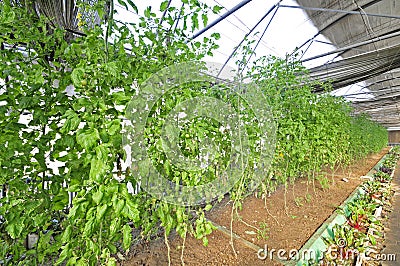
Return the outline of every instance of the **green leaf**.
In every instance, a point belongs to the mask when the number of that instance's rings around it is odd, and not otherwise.
[[[87,259],[82,258],[78,260],[74,266],[87,266]],[[94,249],[92,252],[95,253]]]
[[[111,121],[112,122],[108,124],[108,132],[111,136],[115,135],[115,134],[120,132],[121,128],[121,123],[119,119],[115,119]]]
[[[333,239],[335,238],[333,230],[329,227],[327,227],[327,231],[330,238]]]
[[[108,166],[103,162],[105,161],[101,160],[95,158],[91,160],[91,167],[89,175],[90,180],[97,182],[99,184],[103,183],[104,176],[108,168]]]
[[[93,192],[92,198],[94,202],[98,205],[101,201],[103,197],[103,192],[99,190],[97,191],[94,193]]]
[[[82,86],[82,81],[84,78],[84,76],[85,72],[83,68],[76,68],[72,71],[71,76],[71,78],[73,83],[75,87],[79,87]]]
[[[15,18],[15,13],[11,8],[9,5],[2,5],[3,9],[1,13],[0,20],[0,22],[5,24],[9,24],[13,22],[14,22]]]
[[[203,237],[202,240],[204,246],[207,247],[208,245],[208,238],[207,237]]]
[[[371,244],[375,246],[376,244],[376,240],[374,236],[370,234],[368,234],[369,239],[371,243]]]
[[[144,11],[144,15],[146,18],[150,18],[151,16],[151,7],[147,7]]]
[[[34,104],[32,99],[33,98],[24,96],[19,99],[19,106],[21,109],[25,109],[33,106]]]
[[[112,238],[120,227],[119,226],[119,220],[120,222],[119,218],[114,218],[114,221],[113,219],[110,225],[110,238]]]
[[[90,99],[86,98],[80,98],[73,104],[73,108],[76,112],[77,111],[83,107],[87,108],[88,106],[92,105],[92,101],[91,103]]]
[[[205,225],[205,234],[207,235],[212,233],[213,227],[211,223],[209,222],[208,221]]]
[[[125,2],[124,0],[118,0],[118,3],[124,7],[125,7],[126,10],[129,10],[128,6]]]
[[[43,200],[37,200],[33,201],[29,201],[25,202],[24,206],[25,212],[26,214],[30,214],[35,211],[35,209],[39,207],[43,202]]]
[[[95,149],[96,154],[96,158],[105,162],[109,161],[108,160],[109,149],[107,144],[102,144],[98,146]]]
[[[216,5],[212,8],[212,12],[215,14],[218,14],[223,8],[223,7]]]
[[[109,143],[110,139],[109,133],[108,135],[106,128],[105,130],[103,127],[99,133],[101,141],[101,142],[105,143]]]
[[[78,130],[76,138],[77,143],[82,146],[85,150],[89,151],[92,147],[96,145],[100,138],[99,133],[97,129],[89,129],[85,130]]]
[[[67,266],[72,265],[76,265],[78,257],[71,257],[67,262],[66,266],[67,264]]]
[[[81,205],[83,204],[74,204],[72,208],[70,209],[70,213],[69,211],[68,217],[73,219],[79,217],[82,213],[82,207]],[[73,203],[75,203],[74,201]]]
[[[14,239],[18,238],[23,229],[23,228],[22,224],[16,223],[14,223],[13,221],[5,227],[6,230],[12,239]]]
[[[115,62],[107,62],[109,63],[105,64],[105,70],[111,75],[115,77],[117,76],[119,71],[120,71],[118,67]]]
[[[69,186],[67,189],[67,191],[72,192],[77,192],[81,190],[81,184],[76,184]]]
[[[127,224],[125,224],[122,231],[123,231],[123,249],[127,251],[130,248],[132,240],[132,231],[131,227]]]
[[[67,191],[65,190],[60,190],[58,194],[54,196],[53,200],[54,204],[52,209],[56,211],[58,211],[64,209],[67,205],[69,201],[69,196]]]
[[[32,224],[36,227],[38,227],[43,226],[46,222],[48,218],[46,214],[44,213],[42,213],[38,215],[33,218],[34,224]]]
[[[62,235],[61,241],[62,243],[66,243],[70,241],[72,232],[72,226],[70,225],[68,225],[64,231]]]
[[[116,266],[117,264],[117,262],[115,258],[113,257],[111,257],[108,259],[107,266]]]
[[[215,32],[211,34],[211,38],[212,36],[215,40],[219,40],[221,36],[220,37],[220,33]]]
[[[90,220],[91,219],[94,217],[95,217],[96,213],[96,207],[92,206],[94,207],[89,208],[86,213],[86,219]]]
[[[113,183],[111,184],[106,187],[106,191],[110,194],[112,194],[117,193],[119,188],[119,184]]]
[[[120,215],[125,205],[125,201],[122,199],[120,199],[116,202],[115,207],[114,205],[116,215]]]
[[[85,237],[87,237],[91,236],[91,235],[93,231],[94,219],[95,219],[94,217],[90,219],[85,223],[83,235]]]
[[[139,221],[140,219],[139,215],[140,213],[138,209],[138,205],[133,203],[128,200],[127,200],[125,205],[122,211],[122,215],[123,213],[124,217],[126,217],[130,219],[135,222]]]
[[[205,207],[205,211],[207,211],[211,210],[213,206],[211,204],[207,204]]]
[[[107,210],[108,206],[107,204],[103,204],[105,205],[98,206],[97,209],[97,220],[101,221],[101,218],[102,220]]]
[[[167,0],[165,1],[163,1],[160,6],[160,11],[163,12],[168,8],[168,5],[169,1]]]
[[[206,27],[208,23],[208,16],[206,14],[202,14],[202,16],[203,26]]]
[[[128,96],[126,96],[124,92],[120,91],[120,92],[113,93],[112,96],[114,98],[115,104],[120,105],[129,103],[127,102],[132,98]]]
[[[137,7],[132,0],[127,0],[127,1],[129,4],[138,15],[138,8]]]
[[[111,252],[112,254],[116,254],[117,252],[117,248],[114,244],[110,243],[107,245],[107,246]]]
[[[69,247],[70,247],[70,244],[68,244],[62,247],[62,252],[61,252],[57,261],[55,264],[56,265],[58,265],[65,261],[70,255],[71,253],[71,251]]]
[[[198,14],[196,13],[194,13],[191,18],[192,20],[192,29],[198,29],[199,27]]]

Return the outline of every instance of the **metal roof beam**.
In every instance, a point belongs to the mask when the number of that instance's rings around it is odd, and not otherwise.
[[[377,41],[383,40],[395,37],[400,36],[400,31],[396,31],[396,32],[389,34],[385,35],[375,38],[365,41],[357,43],[337,49],[336,50],[325,53],[315,56],[301,60],[302,63],[308,61],[316,59],[327,56],[333,54],[340,53],[340,52],[348,50],[354,48],[364,45],[376,42]]]
[[[241,1],[238,5],[234,6],[231,10],[228,11],[220,17],[198,32],[191,37],[190,40],[192,40],[196,38],[204,33],[213,27],[226,18],[234,13],[241,8],[253,0],[243,0],[245,1]]]
[[[299,6],[285,5],[281,5],[281,7],[291,8],[295,8],[299,9],[317,11],[332,12],[348,14],[357,15],[367,16],[380,17],[398,19],[400,19],[400,16],[385,14],[368,13],[357,11],[345,10],[333,9],[323,8],[311,7]]]

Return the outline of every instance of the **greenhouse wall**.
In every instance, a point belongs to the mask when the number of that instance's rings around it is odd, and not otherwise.
[[[391,145],[397,144],[400,145],[400,129],[392,130],[388,129],[389,143]]]

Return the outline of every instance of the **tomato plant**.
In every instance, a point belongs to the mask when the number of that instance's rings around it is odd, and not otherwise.
[[[151,238],[162,227],[166,237],[174,229],[185,239],[187,232],[207,245],[207,237],[214,228],[204,215],[213,205],[185,207],[163,202],[142,190],[129,191],[128,186],[143,187],[139,180],[133,178],[132,172],[138,170],[123,166],[127,156],[122,144],[122,128],[126,106],[138,93],[138,85],[160,70],[177,63],[203,59],[217,48],[218,33],[213,33],[199,41],[188,42],[187,37],[208,22],[208,12],[218,13],[220,6],[210,7],[195,0],[183,0],[176,6],[171,6],[169,1],[163,1],[160,7],[161,17],[147,7],[137,23],[117,21],[114,17],[115,9],[104,12],[105,1],[97,1],[95,5],[85,5],[85,1],[79,1],[77,18],[79,31],[73,34],[42,14],[38,14],[14,1],[0,1],[0,87],[0,184],[7,193],[0,201],[0,260],[23,264],[38,264],[42,263],[75,265],[116,264],[115,254],[128,252],[133,239]],[[318,171],[323,166],[334,166],[379,150],[388,142],[386,130],[364,116],[351,117],[351,107],[344,100],[325,94],[315,95],[312,91],[315,84],[308,81],[303,67],[293,58],[262,57],[258,59],[245,76],[258,85],[269,102],[277,128],[277,146],[270,173],[263,181],[262,188],[270,192],[279,184],[285,184],[303,175]],[[189,98],[204,96],[230,101],[243,122],[249,144],[249,162],[243,175],[230,193],[233,200],[241,200],[251,191],[250,184],[260,157],[260,134],[259,121],[246,103],[231,97],[223,85],[201,82],[182,85],[158,100],[146,122],[145,138],[152,163],[171,181],[186,186],[203,185],[221,176],[219,170],[227,166],[231,141],[229,130],[213,119],[197,118],[187,122],[180,130],[178,145],[183,155],[194,160],[200,159],[202,139],[209,138],[216,142],[213,163],[198,171],[185,171],[174,165],[167,157],[160,142],[160,136],[166,119],[173,108]],[[138,12],[133,2],[120,0],[119,4]],[[35,235],[37,239],[32,248],[25,244],[28,235]],[[93,23],[95,11],[100,16],[100,24]],[[238,61],[238,68],[243,70],[247,61]],[[132,235],[133,227],[140,231],[139,235]]]
[[[380,151],[387,143],[387,133],[385,128],[377,124],[364,115],[356,116],[351,115],[352,109],[349,103],[340,98],[332,96],[328,93],[320,94],[314,94],[312,89],[316,86],[324,86],[326,91],[330,91],[329,84],[320,84],[307,80],[306,69],[294,58],[288,58],[282,59],[271,56],[258,58],[248,71],[248,76],[261,87],[269,101],[278,125],[277,132],[277,146],[271,174],[274,180],[284,183],[291,181],[305,174],[315,180],[315,172],[317,172],[324,166],[333,168],[339,164],[347,164],[352,160],[361,158],[370,153]],[[266,179],[268,186],[270,186],[270,180]]]
[[[0,259],[26,264],[50,262],[85,265],[99,263],[115,264],[115,258],[110,255],[129,250],[133,236],[132,227],[140,228],[145,236],[153,233],[154,226],[163,225],[168,234],[172,228],[187,230],[189,211],[157,201],[142,192],[132,195],[126,187],[129,182],[134,183],[129,170],[120,167],[125,156],[121,141],[121,128],[125,105],[137,93],[134,84],[139,84],[156,71],[168,65],[183,61],[199,59],[216,47],[217,34],[203,42],[187,43],[184,36],[199,28],[199,16],[206,22],[208,13],[212,9],[196,1],[185,1],[183,6],[176,7],[170,6],[165,13],[163,26],[150,8],[145,10],[138,23],[123,23],[112,19],[113,9],[106,20],[97,25],[82,19],[96,11],[101,15],[105,2],[100,0],[95,6],[83,5],[79,16],[82,35],[71,39],[66,37],[67,31],[58,25],[53,24],[43,15],[38,15],[21,5],[2,0],[0,4],[0,28],[5,34],[0,35],[1,51],[0,77],[2,81],[0,114],[1,134],[0,183],[7,191],[7,196],[1,199],[0,213],[1,217]],[[199,208],[198,221],[189,231],[203,239],[210,231],[210,225],[205,219]],[[34,249],[28,249],[24,242],[27,236],[32,234],[37,235],[38,239]],[[118,1],[128,7],[137,9],[132,1]],[[165,11],[167,0],[159,7]],[[165,24],[170,25],[169,29],[163,28]],[[177,28],[177,19],[182,22]]]

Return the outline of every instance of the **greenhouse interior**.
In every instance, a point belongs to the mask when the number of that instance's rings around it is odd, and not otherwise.
[[[325,265],[400,265],[400,32],[400,2],[395,0],[235,0],[231,1],[215,0],[0,0],[0,265]]]

